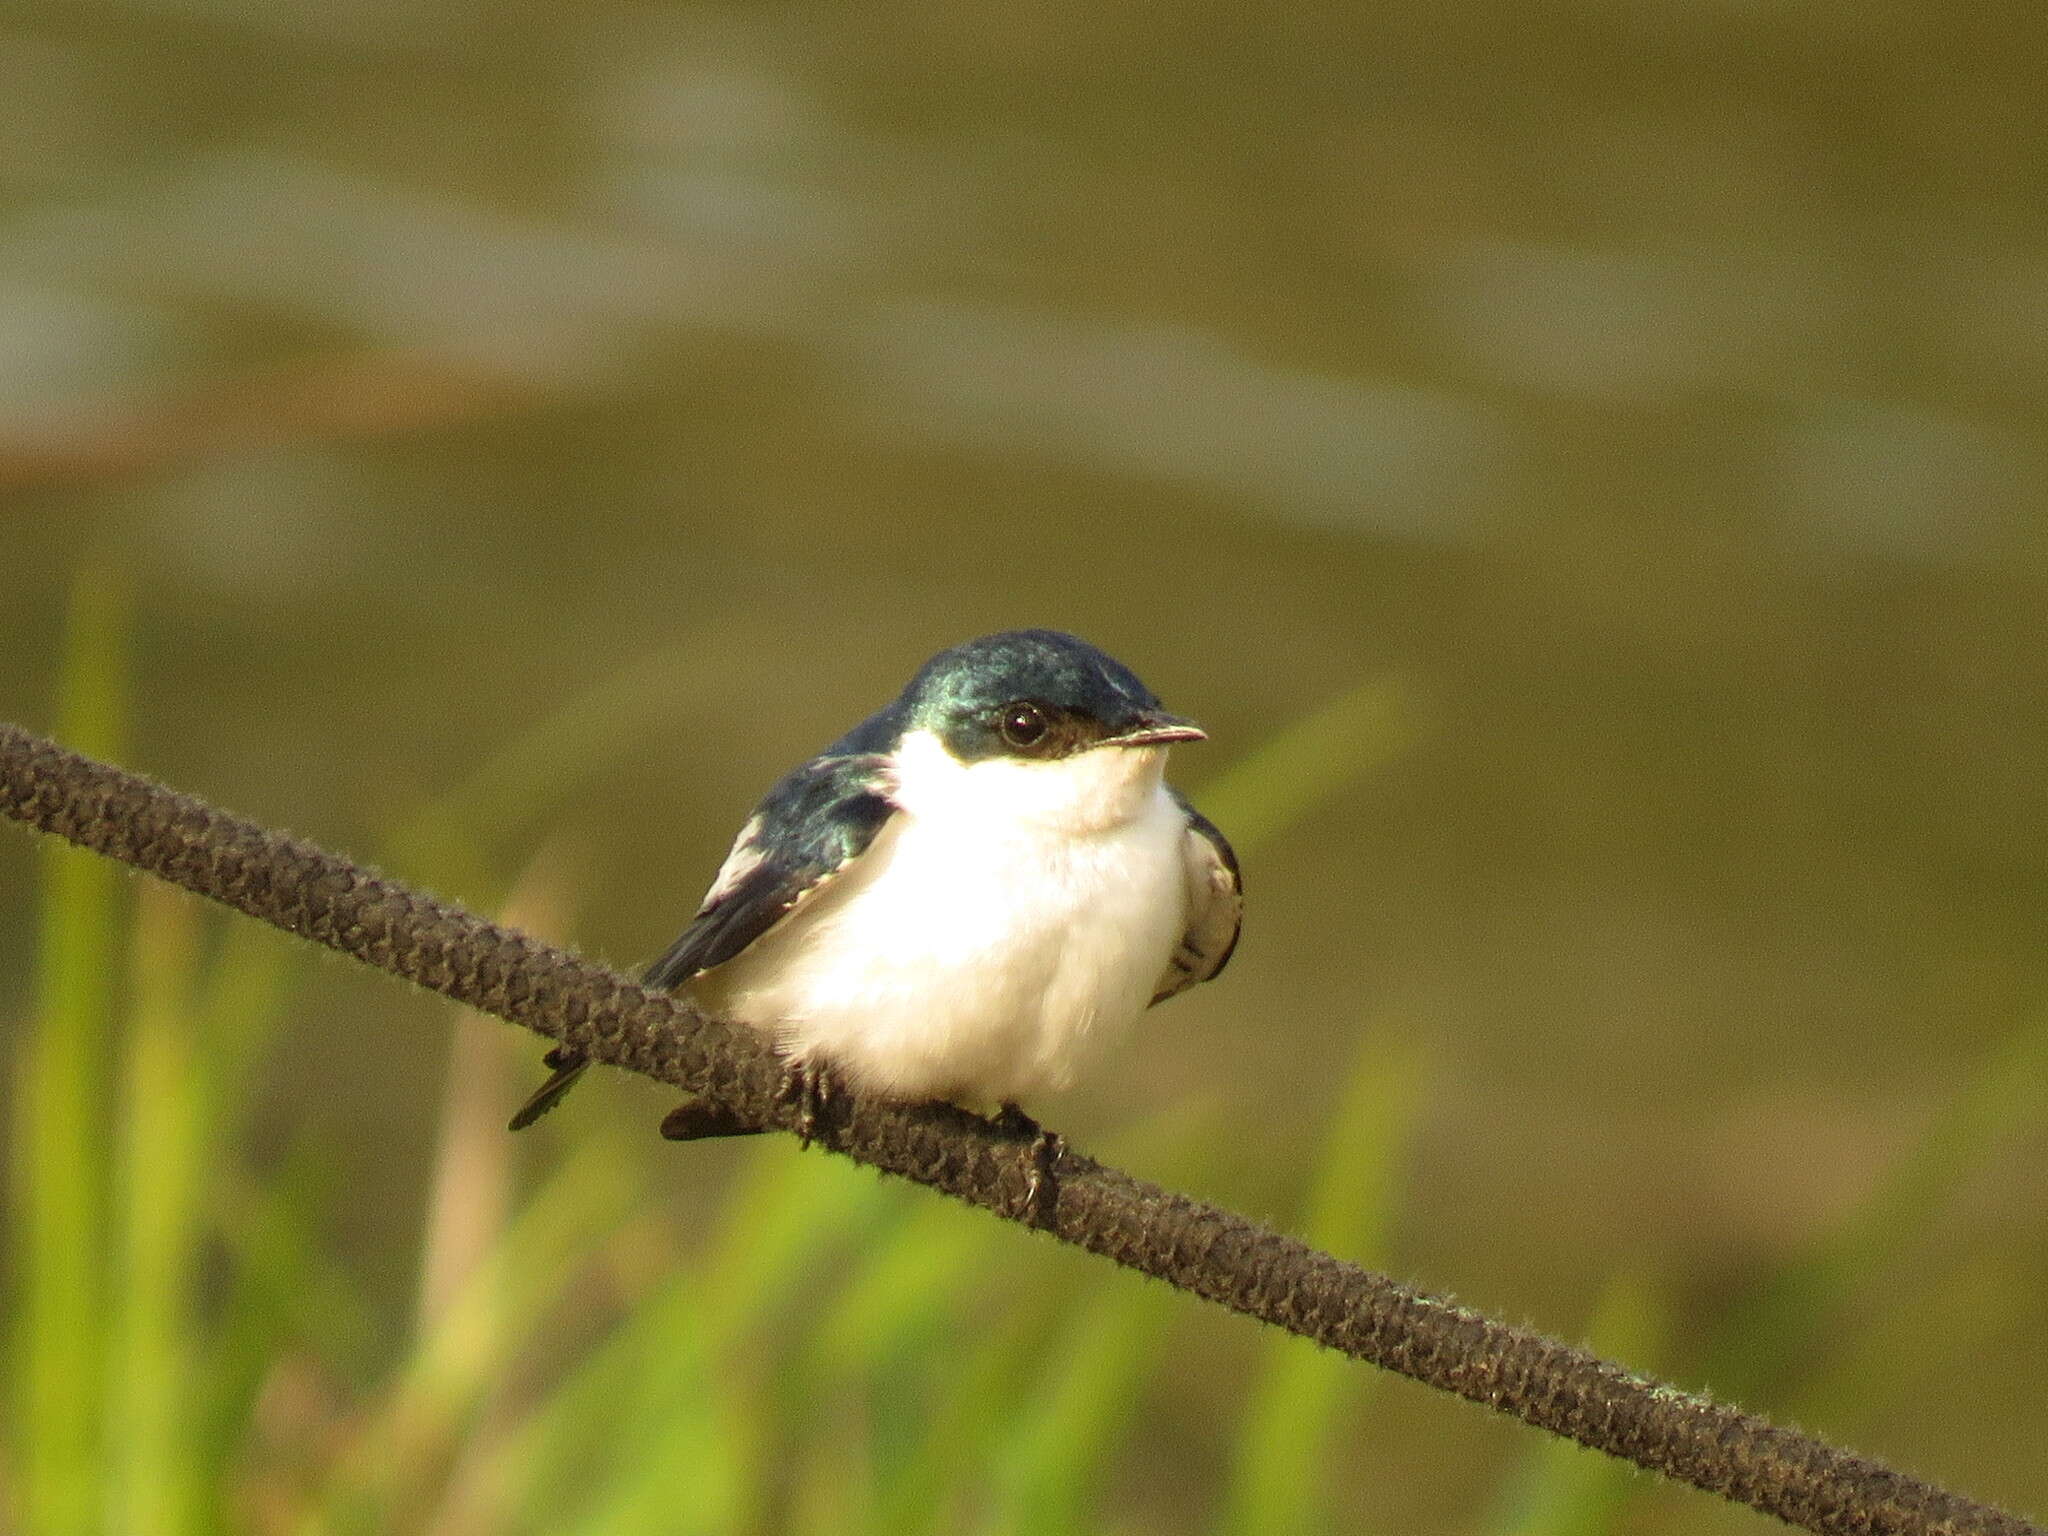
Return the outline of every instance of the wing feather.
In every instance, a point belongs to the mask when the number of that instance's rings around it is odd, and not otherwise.
[[[888,760],[872,753],[819,757],[799,767],[774,786],[741,831],[691,923],[642,974],[643,985],[668,990],[731,959],[779,923],[867,849],[896,810],[889,797]],[[589,1063],[583,1055],[557,1048],[544,1059],[554,1073],[512,1119],[511,1129],[522,1129],[558,1103]]]
[[[1188,909],[1186,929],[1156,987],[1152,1002],[1156,1004],[1220,973],[1232,955],[1241,929],[1242,883],[1237,857],[1223,834],[1175,790],[1173,794],[1190,820],[1184,843],[1184,868]]]
[[[667,989],[735,957],[864,852],[896,810],[888,795],[887,760],[875,754],[813,759],[777,783],[743,829],[692,922],[642,976],[644,985]]]

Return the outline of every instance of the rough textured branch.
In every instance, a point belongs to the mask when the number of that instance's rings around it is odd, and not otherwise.
[[[1243,1218],[1072,1155],[1063,1162],[1050,1227],[1062,1239],[1250,1316],[1819,1533],[2026,1533],[2039,1527],[1731,1408],[1645,1379],[1577,1350],[1339,1261]],[[787,1101],[779,1065],[754,1033],[730,1028],[590,962],[491,923],[326,853],[0,722],[0,812],[622,1067],[717,1102],[743,1122],[793,1130],[800,1107]],[[960,1111],[836,1097],[819,1136],[836,1151],[1009,1217],[1023,1209],[1028,1164],[1015,1139]]]

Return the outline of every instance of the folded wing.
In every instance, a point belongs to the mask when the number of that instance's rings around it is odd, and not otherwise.
[[[730,960],[787,917],[867,849],[894,812],[885,758],[868,753],[816,758],[778,781],[740,832],[690,925],[642,974],[643,985],[665,991]],[[543,1058],[553,1073],[509,1122],[514,1131],[528,1126],[552,1109],[589,1065],[584,1055],[557,1047]]]
[[[1170,958],[1152,999],[1154,1005],[1220,973],[1234,950],[1241,926],[1242,886],[1240,870],[1233,850],[1220,830],[1198,812],[1176,791],[1171,791],[1190,819],[1183,847],[1188,913],[1185,932]]]

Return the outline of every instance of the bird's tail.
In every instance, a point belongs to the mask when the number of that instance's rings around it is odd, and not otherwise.
[[[556,1046],[543,1056],[543,1064],[552,1069],[552,1074],[509,1121],[509,1130],[516,1131],[526,1128],[550,1111],[573,1086],[589,1065],[588,1057]]]

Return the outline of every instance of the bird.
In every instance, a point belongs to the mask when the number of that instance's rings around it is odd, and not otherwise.
[[[1130,669],[1076,635],[1040,628],[989,634],[945,649],[922,664],[896,698],[776,782],[745,822],[688,927],[643,973],[646,987],[679,991],[706,1013],[763,1030],[804,1086],[806,1135],[814,1091],[833,1080],[891,1100],[999,1107],[998,1121],[1036,1136],[1033,1200],[1060,1148],[1022,1109],[1023,1100],[1068,1088],[1090,1058],[1145,1010],[1221,973],[1241,930],[1242,877],[1226,836],[1163,778],[1169,747],[1206,739],[1200,726],[1168,711]],[[510,1121],[514,1131],[530,1125],[557,1104],[590,1065],[585,1055],[559,1046],[544,1058],[552,1074]],[[679,1139],[754,1130],[701,1103],[678,1110],[663,1131]]]

